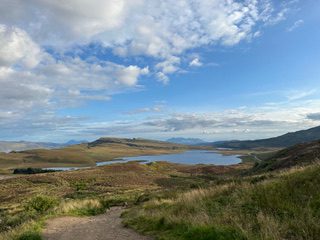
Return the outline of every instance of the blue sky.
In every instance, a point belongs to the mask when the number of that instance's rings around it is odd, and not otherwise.
[[[0,2],[0,119],[0,139],[62,142],[71,139],[85,139],[92,140],[102,136],[137,137],[164,139],[172,137],[197,137],[211,141],[229,139],[254,139],[279,135],[288,132],[320,125],[320,94],[319,90],[320,62],[320,5],[316,0],[296,1],[249,0],[155,1],[146,0],[90,1],[54,1],[34,0],[30,1],[14,0]]]

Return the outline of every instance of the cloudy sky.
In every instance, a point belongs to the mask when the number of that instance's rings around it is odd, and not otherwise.
[[[93,139],[103,136],[138,137],[161,139],[172,137],[197,137],[207,140],[240,139],[252,139],[268,137],[320,125],[320,3],[316,0],[113,0],[0,0],[0,140],[62,141],[73,139]]]

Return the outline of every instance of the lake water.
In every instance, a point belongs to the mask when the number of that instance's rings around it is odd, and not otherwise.
[[[219,153],[213,151],[201,150],[191,150],[193,151],[188,151],[180,153],[171,154],[153,155],[148,155],[132,157],[126,157],[116,160],[117,164],[118,162],[141,161],[145,163],[159,161],[165,161],[174,163],[187,164],[204,164],[225,165],[229,165],[241,163],[241,159],[236,155],[223,155]],[[101,162],[97,163],[97,166],[110,165],[116,161],[108,162]]]
[[[160,161],[165,161],[174,163],[187,164],[203,164],[224,165],[228,165],[237,164],[241,162],[241,160],[238,155],[223,155],[214,151],[200,150],[190,150],[192,151],[187,151],[180,153],[171,154],[153,155],[147,155],[131,157],[125,157],[121,158],[111,161],[99,162],[95,164],[98,166],[103,166],[118,163],[124,163],[132,161],[139,161],[142,163],[146,163]],[[71,170],[84,169],[81,167],[63,167],[59,168],[45,168],[48,169],[64,171]]]

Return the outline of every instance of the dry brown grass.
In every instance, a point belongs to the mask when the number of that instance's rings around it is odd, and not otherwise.
[[[73,213],[75,213],[83,209],[98,209],[103,207],[100,201],[96,199],[87,199],[79,200],[80,199],[76,200],[63,201],[56,210],[56,214],[61,215],[59,214],[63,215]]]

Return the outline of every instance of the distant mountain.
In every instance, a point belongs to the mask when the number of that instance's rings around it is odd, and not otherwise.
[[[68,146],[73,145],[84,143],[88,143],[87,142],[86,140],[77,141],[79,140],[71,140],[65,143],[60,143],[42,142],[38,142],[18,141],[0,141],[0,152],[1,152],[22,151],[36,149],[51,149],[60,148]]]
[[[265,139],[254,140],[238,141],[234,141],[216,142],[205,144],[207,145],[215,147],[223,148],[246,149],[260,148],[269,147],[277,148],[282,147],[289,147],[298,144],[308,142],[315,141],[320,139],[320,126],[309,129],[295,132],[288,133],[277,137]]]
[[[315,162],[320,162],[320,140],[312,142],[301,144],[296,145],[282,150],[276,153],[272,156],[267,159],[260,162],[255,165],[250,171],[252,173],[258,173],[288,168],[295,166],[301,166],[311,164]]]
[[[204,140],[197,138],[171,138],[167,140],[167,142],[174,143],[182,144],[187,145],[197,145],[201,144],[206,143]]]
[[[156,149],[183,149],[194,148],[196,147],[191,147],[184,145],[176,143],[172,143],[164,141],[152,140],[148,139],[136,138],[121,138],[107,137],[103,137],[87,144],[89,148],[94,147],[100,147],[114,145],[114,144],[119,145],[123,145],[129,147],[137,147],[143,149],[149,148]]]
[[[62,144],[66,146],[70,145],[74,145],[79,144],[88,143],[88,141],[86,140],[70,140],[64,144]]]
[[[36,142],[18,141],[0,141],[0,152],[22,151],[26,150],[35,149],[49,149],[58,148],[63,146],[62,144],[54,143],[40,142]]]

